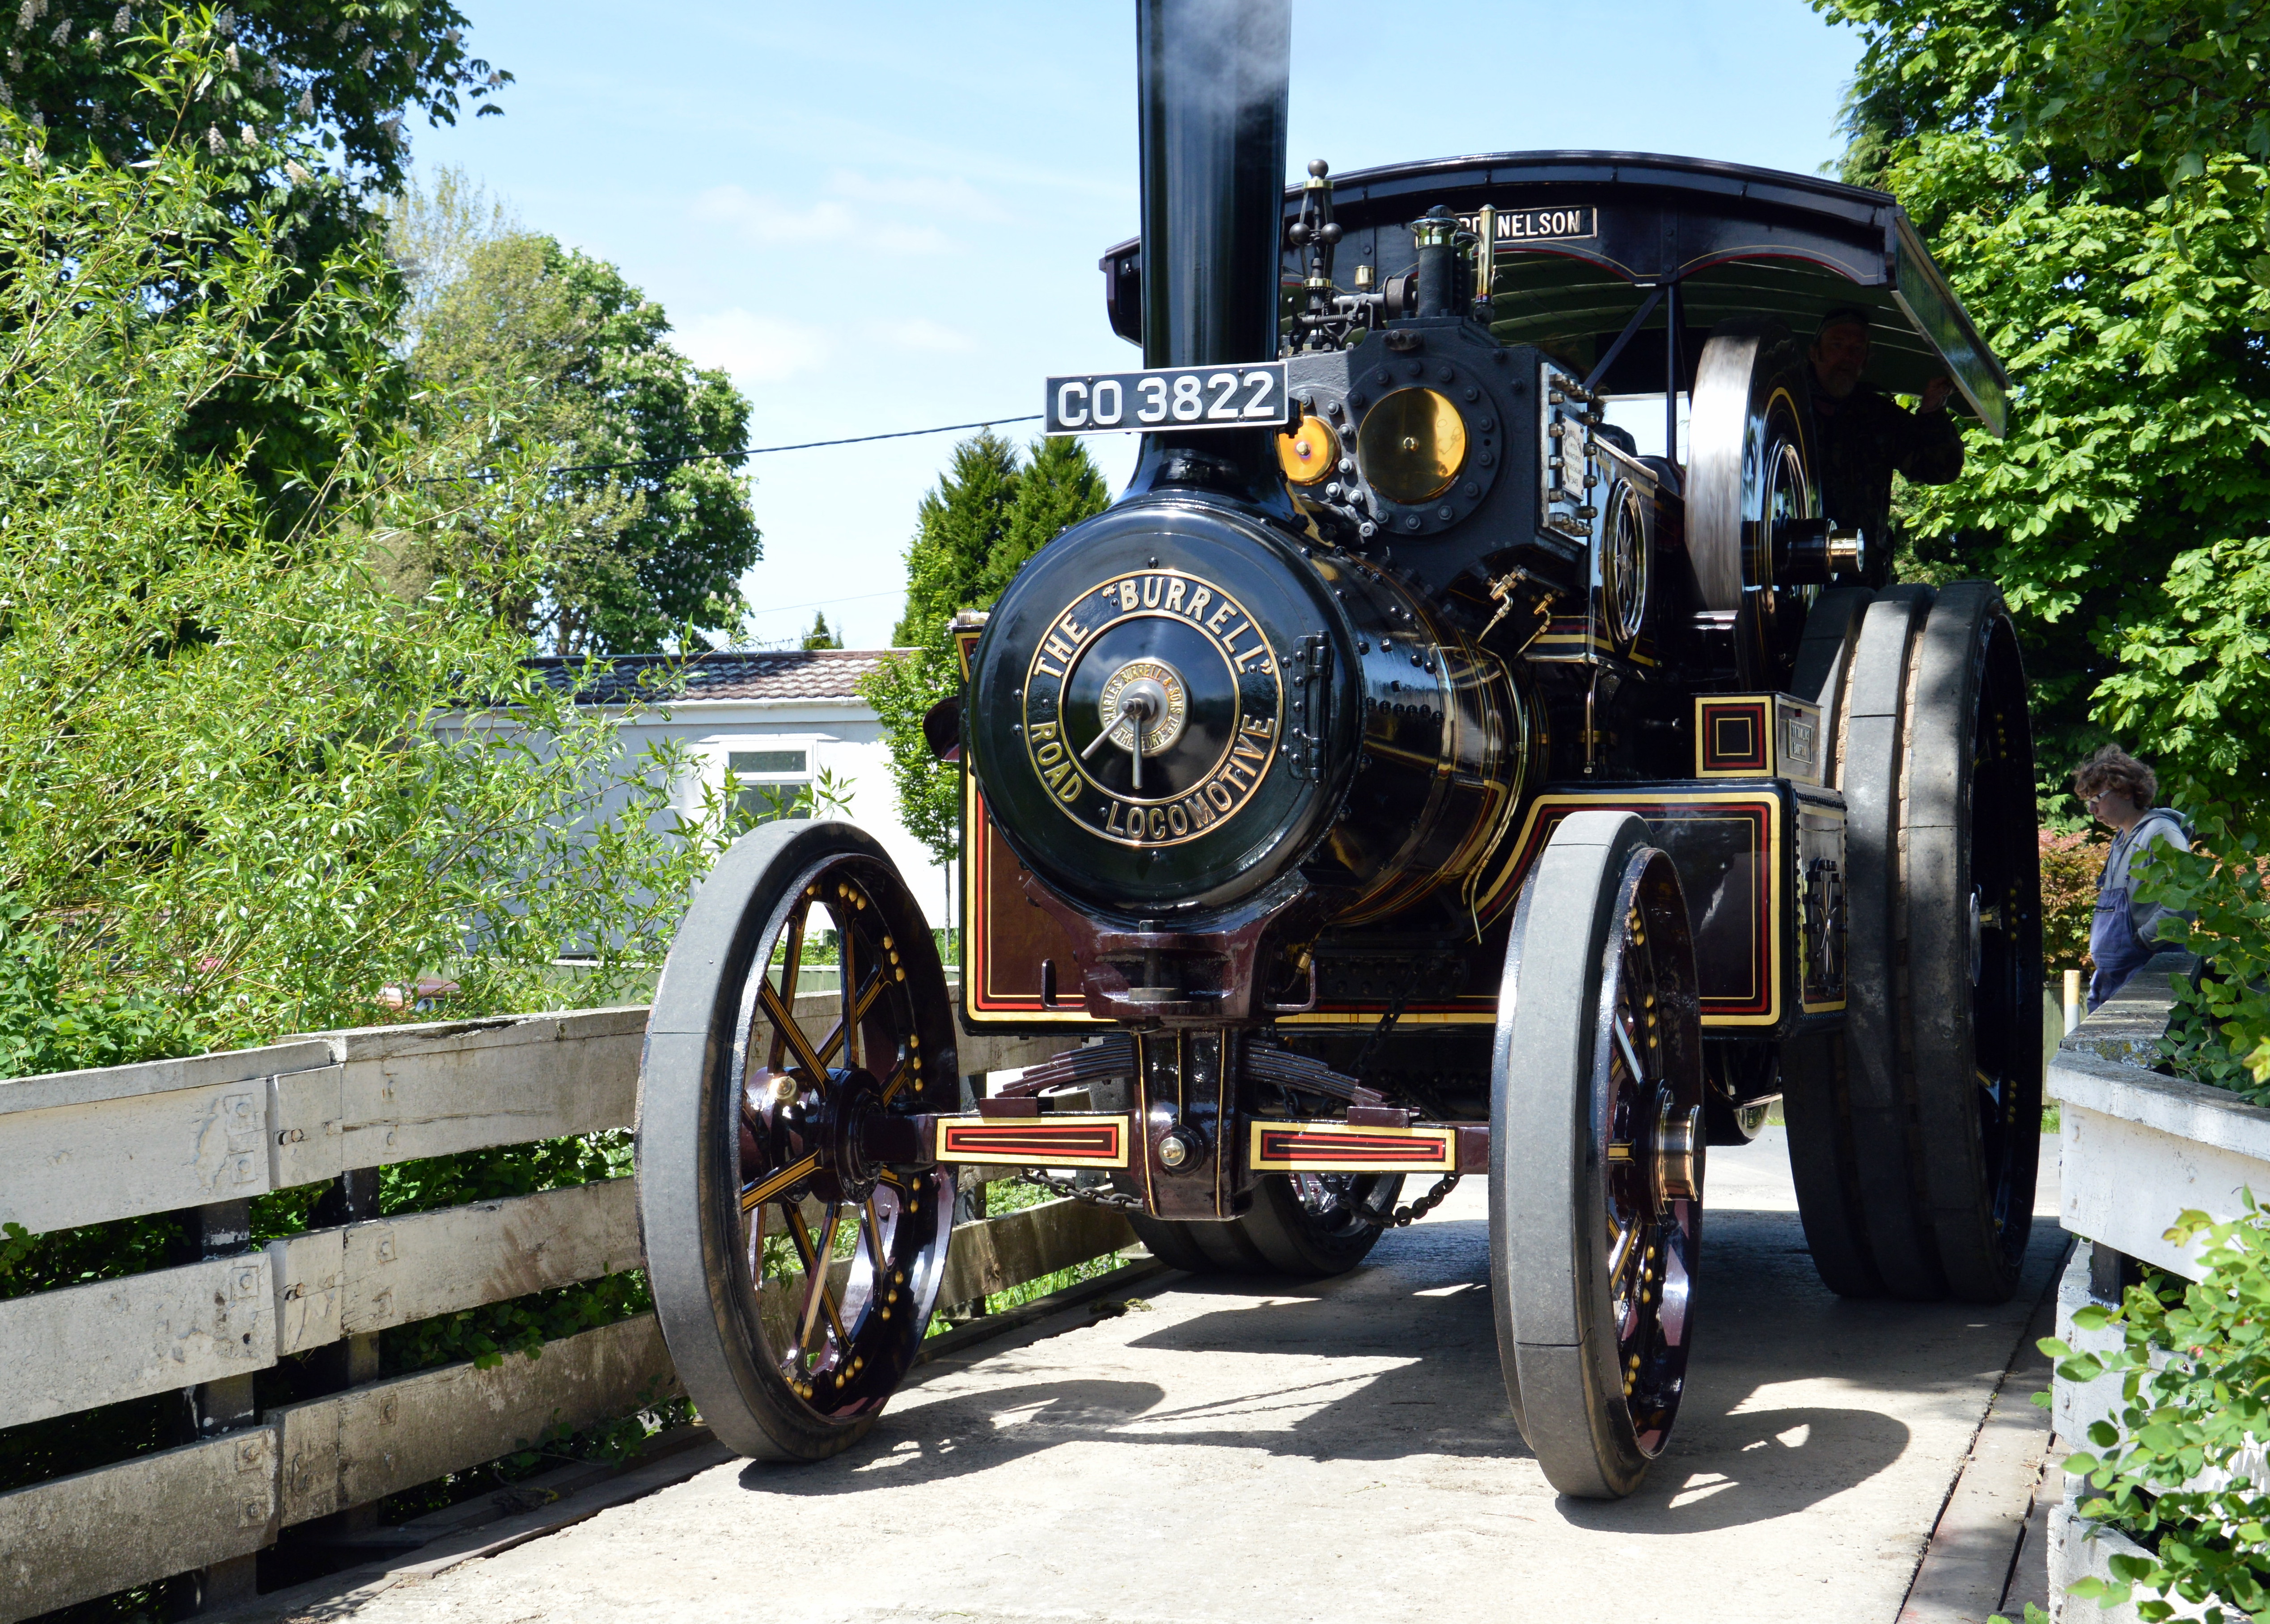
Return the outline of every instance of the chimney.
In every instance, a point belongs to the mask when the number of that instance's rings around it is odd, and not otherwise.
[[[1280,245],[1282,232],[1290,27],[1288,0],[1140,0],[1138,15],[1144,357],[1149,367],[1272,360],[1277,356]]]
[[[1213,366],[1272,360],[1277,357],[1290,35],[1289,0],[1138,0],[1143,348],[1146,367]],[[1198,485],[1290,512],[1272,443],[1273,429],[1227,429],[1149,434],[1129,494],[1165,484]]]

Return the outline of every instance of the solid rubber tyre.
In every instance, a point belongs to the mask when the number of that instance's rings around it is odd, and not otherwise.
[[[1553,1487],[1576,1498],[1615,1498],[1634,1493],[1667,1442],[1686,1376],[1703,1200],[1702,1064],[1698,993],[1685,901],[1671,859],[1650,845],[1646,824],[1627,812],[1573,813],[1555,831],[1524,886],[1510,933],[1494,1042],[1489,1198],[1492,1299],[1502,1368],[1517,1424]]]
[[[1998,590],[1989,582],[1961,582],[1940,588],[1919,636],[1910,703],[1910,753],[1903,800],[1902,888],[1908,928],[1910,1097],[1919,1135],[1927,1222],[1948,1293],[1964,1302],[2002,1302],[2016,1291],[2030,1232],[2040,1142],[2042,1065],[2037,815],[2025,681],[2015,634]]]
[[[918,1354],[946,1259],[955,1190],[949,1171],[871,1162],[865,1151],[880,1118],[954,1109],[957,1076],[953,1011],[928,923],[879,843],[845,821],[772,822],[734,842],[701,886],[676,933],[650,1013],[641,1067],[636,1143],[639,1217],[655,1309],[680,1382],[718,1440],[740,1455],[775,1460],[824,1459],[864,1437]],[[807,920],[822,908],[835,921],[843,955],[835,1031],[825,1042],[788,1035],[767,1005],[792,1012]],[[803,1215],[812,1202],[825,1214],[821,1231]],[[781,983],[767,975],[779,946]],[[775,1205],[783,1228],[768,1235]]]
[[[1825,1285],[1840,1295],[1859,1298],[1881,1297],[1885,1288],[1871,1253],[1858,1195],[1859,1156],[1854,1131],[1844,1033],[1808,1034],[1781,1044],[1780,1068],[1787,1143],[1800,1215],[1817,1272]],[[1841,783],[1843,712],[1866,617],[1876,594],[1866,587],[1836,587],[1823,592],[1809,610],[1792,679],[1792,692],[1821,706],[1823,782]]]
[[[1906,916],[1899,898],[1903,784],[1907,768],[1909,700],[1914,649],[1935,594],[1928,585],[1887,588],[1867,607],[1851,665],[1839,727],[1839,783],[1846,802],[1847,996],[1844,1088],[1850,1140],[1866,1153],[1855,1155],[1849,1168],[1866,1250],[1884,1292],[1900,1299],[1930,1301],[1945,1295],[1946,1283],[1928,1222],[1921,1164],[1924,1153],[1907,1077]]]

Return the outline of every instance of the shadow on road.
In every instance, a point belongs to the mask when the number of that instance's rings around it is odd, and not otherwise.
[[[1102,1351],[1111,1366],[1162,1353],[1206,1372],[1175,1395],[1153,1381],[1074,1377],[941,1395],[886,1413],[872,1436],[838,1459],[805,1472],[751,1466],[742,1486],[775,1494],[829,1495],[964,1476],[1078,1443],[1205,1445],[1320,1461],[1518,1460],[1529,1457],[1504,1399],[1484,1268],[1485,1225],[1454,1220],[1376,1265],[1325,1282],[1187,1277],[1171,1287],[1177,1301],[1213,1302]],[[1829,1374],[1864,1390],[1926,1392],[2007,1358],[2008,1340],[1992,1334],[1992,1312],[1954,1306],[1842,1302],[1818,1286],[1794,1214],[1744,1213],[1720,1231],[1727,1242],[1676,1442],[1642,1493],[1623,1502],[1557,1502],[1573,1525],[1654,1535],[1729,1529],[1786,1516],[1857,1487],[1897,1461],[1911,1442],[1909,1426],[1879,1408],[1809,1405],[1746,1409],[1763,1387]],[[1947,1354],[1913,1359],[1902,1352],[1931,1346]],[[1292,1356],[1287,1366],[1253,1356]]]

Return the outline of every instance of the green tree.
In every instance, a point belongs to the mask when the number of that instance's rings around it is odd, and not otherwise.
[[[524,228],[510,208],[460,168],[443,164],[427,179],[382,200],[378,211],[384,221],[388,251],[404,281],[406,296],[397,320],[413,350],[430,313],[441,295],[464,278],[473,250],[501,238],[523,234]]]
[[[956,446],[947,472],[919,504],[916,533],[908,550],[908,603],[893,638],[902,653],[860,680],[860,691],[876,708],[884,727],[903,821],[941,864],[960,855],[959,769],[935,760],[922,733],[922,720],[936,703],[961,691],[960,659],[950,632],[953,617],[961,609],[990,607],[1027,558],[1070,525],[1102,510],[1109,500],[1101,476],[1083,445],[1071,437],[1037,441],[1022,465],[1014,447],[989,429]]]
[[[404,116],[422,111],[431,123],[453,122],[464,108],[495,113],[493,95],[511,78],[467,52],[464,14],[444,0],[353,0],[339,4],[255,0],[215,8],[115,0],[20,0],[0,13],[0,44],[6,48],[0,99],[41,133],[44,152],[70,166],[93,157],[122,167],[162,145],[198,145],[200,205],[241,223],[257,214],[299,277],[278,283],[270,318],[281,326],[314,278],[352,265],[382,291],[391,272],[355,252],[369,225],[369,201],[399,187],[410,154]],[[228,457],[259,488],[271,530],[288,533],[338,460],[361,455],[325,431],[327,415],[304,393],[257,387],[249,375],[214,389],[176,428],[185,456]],[[204,266],[183,266],[181,283],[152,281],[149,296],[168,308],[200,297]],[[408,400],[398,368],[365,403],[375,422],[404,412]],[[199,54],[201,71],[186,82],[151,70],[188,48]],[[318,347],[328,335],[300,330],[298,344]]]
[[[296,132],[336,161],[360,190],[382,195],[400,189],[408,159],[404,113],[423,110],[431,124],[453,124],[465,105],[486,115],[502,111],[490,98],[513,77],[470,55],[464,44],[468,19],[447,0],[380,0],[321,4],[309,0],[236,0],[219,11],[101,0],[20,0],[11,23],[0,21],[8,41],[0,102],[46,133],[49,151],[74,164],[88,151],[120,166],[159,145],[198,141],[215,202],[253,188],[258,176],[277,174],[287,159],[269,140],[280,132]],[[173,100],[170,77],[152,70],[172,60],[174,41],[183,32],[211,39],[213,47],[185,105]]]
[[[463,273],[421,298],[419,334],[410,368],[428,399],[429,419],[445,436],[472,422],[484,426],[499,457],[530,439],[557,449],[561,460],[553,497],[576,510],[576,523],[552,530],[559,547],[538,576],[538,590],[497,605],[546,646],[567,654],[652,652],[739,629],[746,612],[738,579],[762,554],[746,479],[721,456],[746,445],[749,407],[723,372],[698,370],[667,342],[667,317],[612,266],[532,233],[485,230],[463,252]],[[468,503],[465,522],[434,534],[440,553],[426,561],[435,575],[465,567],[465,559],[523,555],[511,529]],[[488,571],[491,578],[528,585],[526,573]]]
[[[957,610],[979,604],[986,565],[1005,540],[1019,492],[1019,458],[1014,446],[988,428],[955,446],[948,471],[918,504],[916,532],[907,554],[909,584],[905,610],[892,635],[894,648],[920,648],[931,644]]]
[[[2269,17],[2244,0],[1814,0],[1817,8],[1858,28],[1866,48],[1848,105],[1847,179],[1892,189],[1906,204],[2014,380],[2010,436],[1973,441],[1964,478],[1951,486],[1904,493],[1904,513],[1924,573],[1989,574],[2002,583],[2026,640],[2042,730],[2044,805],[2070,818],[2063,778],[2083,752],[2116,732],[2193,797],[2260,804],[2270,754],[2270,361],[2262,337],[2270,323]]]
[[[386,992],[427,972],[456,982],[467,1012],[544,1006],[561,951],[596,952],[603,981],[622,986],[657,949],[708,851],[709,831],[670,823],[671,757],[627,759],[617,730],[529,671],[526,638],[447,576],[405,601],[367,567],[375,537],[414,535],[445,515],[456,484],[423,482],[440,449],[393,421],[392,295],[376,241],[367,238],[308,278],[257,200],[238,218],[200,143],[165,145],[131,168],[48,158],[29,125],[0,113],[0,371],[12,408],[0,418],[0,1075],[265,1042],[281,1032],[388,1019]],[[182,426],[203,404],[230,389],[257,408],[274,392],[301,397],[324,434],[352,448],[279,530],[242,444],[185,458]],[[192,85],[206,63],[193,54],[168,64],[174,88]],[[538,469],[557,449],[529,447]]]
[[[843,647],[840,635],[829,627],[823,612],[817,612],[812,627],[805,634],[800,647],[805,650],[839,649]]]
[[[1018,477],[1015,493],[1001,532],[978,570],[970,603],[989,604],[997,599],[1018,570],[1041,547],[1073,523],[1102,511],[1109,501],[1102,476],[1083,443],[1074,437],[1043,438],[1032,445],[1029,462]]]

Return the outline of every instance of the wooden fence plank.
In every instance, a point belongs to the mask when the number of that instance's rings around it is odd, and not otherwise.
[[[957,1227],[953,1235],[946,1272],[937,1300],[941,1304],[958,1303],[1026,1283],[1056,1271],[1138,1243],[1124,1214],[1113,1210],[1067,1198],[1046,1202],[998,1218]]]
[[[0,1080],[0,1115],[90,1104],[252,1079],[329,1064],[331,1057],[328,1045],[317,1039],[297,1038],[268,1047]]]
[[[366,1029],[327,1034],[343,1067],[338,1168],[377,1167],[422,1158],[629,1126],[634,1117],[638,1066],[644,1030],[644,1010],[606,1010],[506,1018],[496,1020]]]
[[[280,1358],[338,1341],[344,1277],[344,1230],[333,1227],[270,1242],[266,1247],[277,1297],[274,1316],[278,1354]]]
[[[0,1162],[11,1175],[0,1190],[0,1222],[19,1221],[35,1233],[206,1204],[328,1179],[352,1169],[629,1125],[647,1010],[632,1007],[357,1029],[308,1035],[263,1049],[0,1082]],[[965,1063],[1027,1064],[1071,1045],[1069,1039],[966,1039]],[[799,1022],[819,1034],[834,1020],[835,999],[810,994],[797,1000]]]
[[[17,1376],[0,1394],[0,1425],[13,1425],[268,1368],[278,1360],[335,1340],[640,1266],[634,1181],[623,1179],[321,1231],[271,1243],[264,1255],[224,1259],[0,1302],[0,1358]],[[1056,1201],[956,1229],[940,1301],[962,1301],[1133,1243],[1124,1221],[1086,1204]]]
[[[11,1426],[206,1382],[253,1374],[276,1363],[271,1259],[257,1252],[0,1301],[0,1366],[9,1376],[0,1386],[0,1427]]]
[[[366,1332],[589,1279],[642,1264],[634,1179],[622,1177],[528,1196],[352,1226],[345,1234],[345,1288],[339,1329],[347,1335]]]
[[[262,1194],[270,1189],[265,1079],[253,1078],[0,1114],[0,1222],[17,1221],[34,1234]]]
[[[268,1136],[271,1182],[278,1189],[330,1180],[349,1169],[345,1158],[345,1068],[336,1063],[271,1078],[268,1086]]]
[[[0,1190],[0,1222],[18,1221],[34,1233],[243,1198],[332,1177],[348,1169],[627,1126],[633,1118],[644,1011],[615,1009],[352,1030],[245,1051],[0,1083],[0,1165],[11,1170]]]
[[[655,1318],[649,1314],[545,1345],[538,1358],[511,1355],[488,1371],[464,1363],[405,1376],[271,1413],[282,1429],[282,1522],[294,1524],[363,1503],[507,1453],[561,1423],[578,1427],[630,1412],[650,1397],[679,1390]]]
[[[263,1193],[360,1168],[625,1126],[632,1121],[645,1009],[575,1012],[313,1034],[265,1049],[0,1083],[0,1219],[42,1232]],[[0,1618],[13,1618],[242,1555],[273,1542],[277,1527],[368,1502],[508,1451],[557,1425],[589,1426],[676,1387],[657,1324],[649,1315],[547,1346],[541,1357],[421,1372],[272,1413],[262,1427],[0,1496]],[[243,1375],[328,1341],[635,1266],[641,1261],[632,1179],[319,1232],[273,1242],[263,1252],[0,1303],[0,1427],[68,1413],[130,1397]],[[956,1231],[942,1302],[995,1292],[1133,1242],[1117,1212],[1060,1200]],[[799,1020],[824,1031],[835,1001],[822,995],[797,1001]],[[1050,1038],[998,1064],[1025,1064],[1069,1045]],[[1012,1172],[990,1167],[964,1175],[970,1183]]]
[[[0,1620],[13,1620],[256,1551],[276,1539],[278,1429],[267,1424],[0,1495]]]

